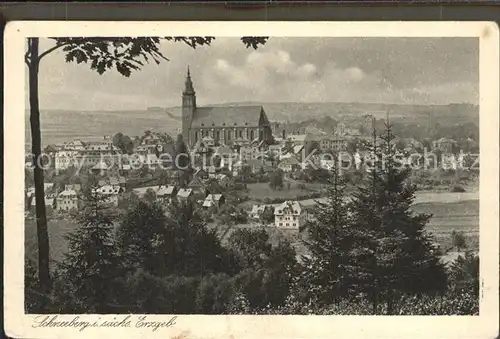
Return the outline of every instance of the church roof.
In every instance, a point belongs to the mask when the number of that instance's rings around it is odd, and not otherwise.
[[[191,127],[197,128],[202,127],[224,127],[228,128],[233,127],[257,127],[259,124],[260,117],[263,110],[263,106],[222,106],[218,107],[198,107],[194,110]]]

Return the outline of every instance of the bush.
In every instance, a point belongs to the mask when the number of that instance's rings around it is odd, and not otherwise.
[[[229,306],[233,300],[235,292],[229,276],[225,274],[219,274],[215,275],[211,275],[203,277],[197,291],[196,298],[197,312],[204,314],[225,314],[229,312]]]
[[[462,193],[467,191],[461,186],[459,185],[455,185],[451,187],[450,191],[453,192],[458,192]]]

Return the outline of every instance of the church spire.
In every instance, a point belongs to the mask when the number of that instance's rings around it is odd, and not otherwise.
[[[188,64],[187,71],[187,75],[185,83],[185,88],[183,94],[189,94],[194,95],[195,93],[193,85],[191,78],[190,69]]]

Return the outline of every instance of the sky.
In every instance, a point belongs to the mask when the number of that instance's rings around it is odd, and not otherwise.
[[[153,62],[126,78],[113,71],[100,75],[93,71],[86,64],[66,63],[62,52],[58,51],[47,55],[41,62],[39,77],[39,99],[41,109],[96,110],[132,110],[155,106],[166,107],[179,106],[187,68],[189,64],[199,106],[204,105],[234,102],[359,102],[413,104],[442,104],[466,102],[477,104],[479,99],[479,41],[475,38],[293,38],[271,37],[266,45],[257,49],[247,48],[236,38],[216,38],[210,46],[193,49],[181,43],[162,42],[161,50],[169,60],[157,65]],[[40,51],[50,48],[52,41],[43,38],[40,43]]]

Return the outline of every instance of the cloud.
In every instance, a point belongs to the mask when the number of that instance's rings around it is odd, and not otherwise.
[[[291,102],[296,101],[345,101],[425,104],[459,102],[478,103],[478,44],[476,40],[465,38],[421,39],[377,38],[273,38],[257,50],[245,48],[237,38],[217,38],[210,47],[201,47],[194,50],[187,46],[177,43],[165,43],[160,47],[170,61],[147,65],[139,72],[134,72],[130,78],[125,78],[113,71],[100,75],[90,70],[88,65],[65,64],[63,53],[56,52],[43,59],[40,71],[40,103],[43,108],[92,109],[142,109],[148,106],[171,106],[180,105],[180,95],[183,89],[187,66],[190,66],[199,104],[245,101]],[[41,48],[47,48],[51,45],[45,40]]]

